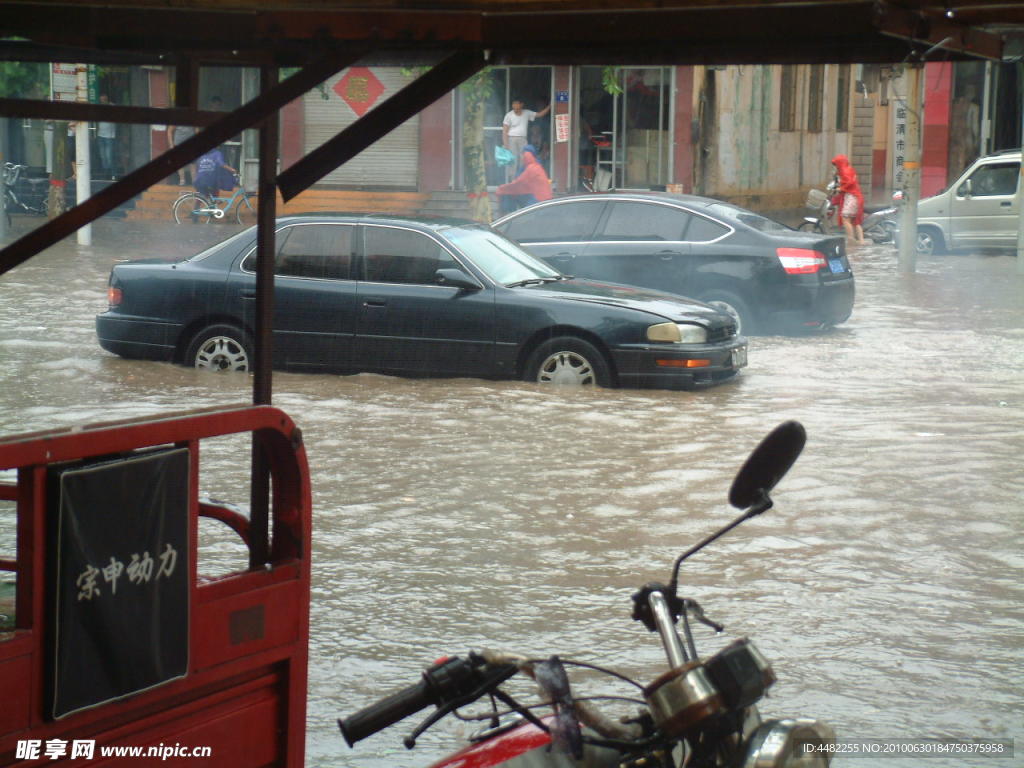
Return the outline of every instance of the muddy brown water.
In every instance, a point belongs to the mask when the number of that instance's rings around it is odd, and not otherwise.
[[[416,717],[348,749],[334,720],[417,678],[422,667],[439,656],[489,646],[543,657],[552,653],[611,666],[647,683],[665,664],[659,644],[629,618],[631,591],[649,579],[667,579],[674,556],[732,517],[725,498],[733,474],[762,435],[783,419],[799,419],[810,435],[804,454],[774,494],[776,507],[727,536],[683,566],[682,585],[727,632],[719,638],[697,625],[698,647],[714,651],[735,636],[751,636],[780,678],[761,710],[766,716],[819,716],[848,739],[1019,739],[1024,733],[1024,579],[1024,473],[1024,281],[1011,254],[963,254],[922,259],[914,275],[899,275],[893,249],[878,245],[853,252],[859,295],[849,323],[819,336],[752,338],[749,368],[734,382],[699,392],[554,390],[526,383],[277,373],[273,400],[302,426],[312,470],[315,519],[307,765],[421,767],[456,747],[469,727],[449,719],[426,734],[411,753],[400,744]],[[100,222],[87,249],[69,239],[0,278],[0,428],[4,434],[250,400],[249,378],[115,358],[96,345],[92,317],[104,308],[108,268],[121,258],[188,255],[229,230]],[[203,452],[203,493],[244,505],[247,500],[246,442],[232,437]],[[200,570],[230,569],[241,553],[229,534],[204,521]],[[590,674],[573,675],[576,692],[631,693]],[[12,551],[9,515],[0,517],[0,551]],[[964,759],[935,757],[927,766],[964,766]],[[1020,765],[1019,757],[978,765]]]

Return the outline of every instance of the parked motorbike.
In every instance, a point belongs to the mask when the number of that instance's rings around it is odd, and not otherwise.
[[[862,226],[865,236],[870,238],[875,244],[880,244],[894,241],[897,229],[903,197],[903,191],[897,191],[892,195],[893,202],[892,206],[876,211],[865,217]]]
[[[706,616],[698,602],[679,593],[679,575],[683,562],[733,528],[773,507],[769,493],[797,459],[807,439],[802,425],[791,420],[776,427],[751,454],[733,481],[728,502],[743,511],[736,519],[677,557],[669,583],[648,582],[632,596],[632,618],[658,634],[670,668],[647,685],[594,665],[553,656],[540,660],[486,650],[439,660],[425,670],[419,681],[337,722],[349,746],[433,704],[435,710],[405,738],[405,747],[413,748],[419,735],[447,715],[489,721],[489,727],[471,738],[468,747],[434,764],[433,768],[512,766],[551,768],[571,766],[634,768],[784,768],[829,766],[836,738],[827,724],[804,718],[762,720],[755,706],[776,679],[770,664],[747,637],[735,641],[707,659],[698,655],[691,626],[691,618],[721,633],[724,628]],[[617,719],[601,713],[594,702],[602,697],[578,697],[572,690],[565,667],[579,666],[609,674],[638,688],[635,714]],[[536,680],[543,702],[526,705],[501,687],[517,673]],[[457,711],[483,699],[490,703],[479,713]],[[680,619],[685,643],[676,629]]]
[[[809,190],[805,203],[806,207],[817,212],[817,216],[805,216],[802,222],[797,228],[801,231],[811,231],[823,234],[831,234],[842,231],[842,226],[839,216],[839,204],[841,196],[838,180],[835,176],[827,186],[825,191],[814,189]]]

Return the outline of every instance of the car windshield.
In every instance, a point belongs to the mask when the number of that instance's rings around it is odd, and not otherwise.
[[[558,279],[561,274],[529,254],[519,246],[502,235],[488,228],[452,228],[445,230],[444,235],[483,272],[495,282],[504,285],[509,285]]]
[[[761,232],[772,233],[793,231],[791,227],[755,213],[724,203],[716,203],[708,206],[708,210],[726,218],[733,219]]]

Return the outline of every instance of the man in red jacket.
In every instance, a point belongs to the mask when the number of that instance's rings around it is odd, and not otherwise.
[[[836,170],[839,180],[839,189],[844,194],[840,207],[840,215],[847,238],[848,243],[860,245],[864,243],[862,224],[864,216],[864,200],[857,175],[845,155],[839,154],[832,159],[832,163]]]
[[[551,183],[542,165],[538,162],[534,146],[527,144],[522,153],[523,170],[515,180],[498,186],[496,192],[499,202],[499,212],[503,214],[531,204],[552,198]]]

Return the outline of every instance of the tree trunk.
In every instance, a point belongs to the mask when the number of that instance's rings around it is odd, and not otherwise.
[[[486,70],[470,80],[465,87],[465,115],[463,128],[466,194],[470,202],[472,219],[488,224],[492,219],[490,200],[487,188],[484,134],[484,117],[486,94],[489,78]]]
[[[67,138],[68,122],[58,122],[54,124],[53,159],[51,177],[48,194],[47,209],[48,218],[54,218],[67,210],[65,191],[66,181],[70,175],[69,166],[70,159],[67,152],[68,143]]]

